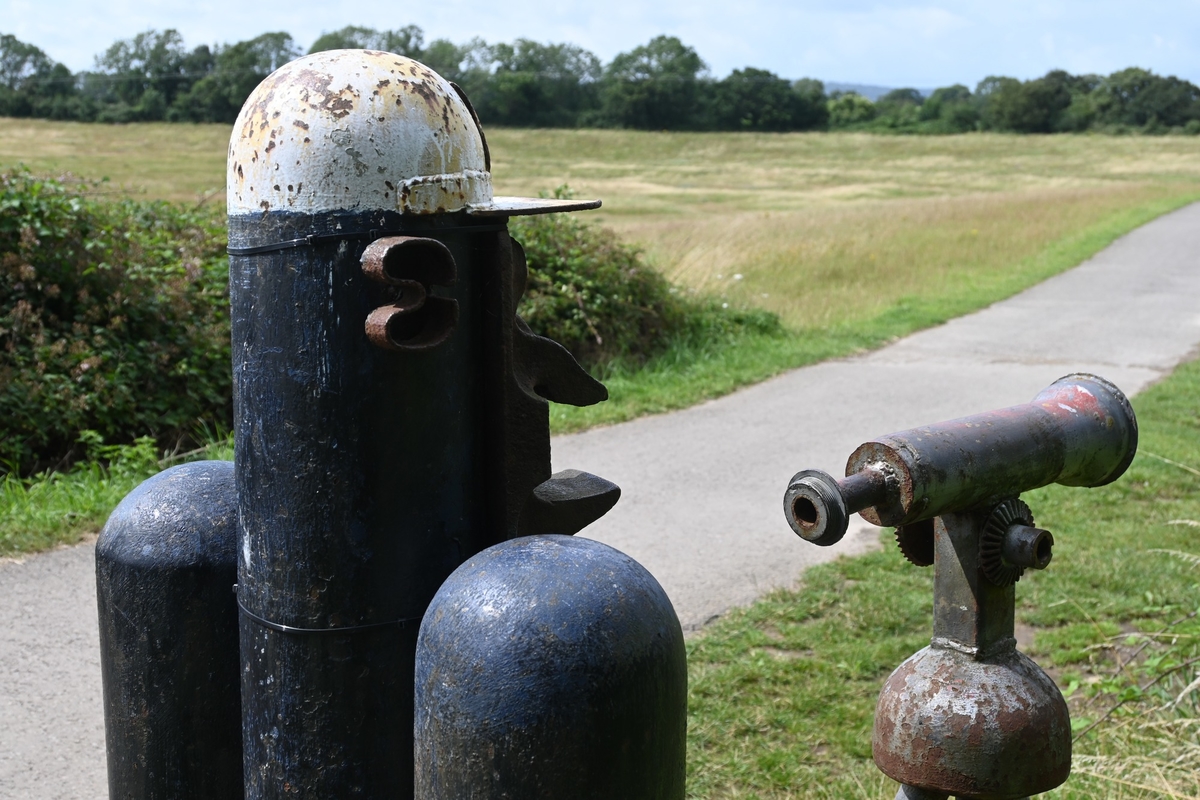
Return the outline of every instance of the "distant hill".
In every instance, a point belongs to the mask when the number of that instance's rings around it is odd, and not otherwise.
[[[826,93],[831,94],[835,92],[854,92],[874,102],[897,87],[887,87],[871,85],[825,81],[824,84]],[[932,94],[934,89],[917,89],[926,98]]]

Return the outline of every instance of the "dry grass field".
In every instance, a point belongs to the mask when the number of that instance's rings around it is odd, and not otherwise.
[[[490,136],[497,182],[504,191],[529,192],[566,182],[580,195],[602,197],[606,206],[595,216],[645,248],[654,263],[674,281],[776,311],[794,328],[822,327],[830,321],[873,317],[898,296],[926,294],[942,284],[1005,268],[1037,255],[1051,244],[1105,222],[1117,213],[1200,192],[1200,138],[970,135],[947,137],[893,137],[863,134],[652,134],[611,131],[499,131]]]
[[[1067,238],[1114,225],[1117,219],[1139,210],[1151,214],[1200,196],[1200,137],[1019,136],[991,134],[933,137],[899,137],[858,134],[740,134],[498,129],[489,132],[497,191],[504,194],[536,194],[567,183],[578,195],[603,198],[605,207],[590,216],[643,247],[651,261],[676,283],[778,312],[789,326],[800,329],[875,317],[901,297],[934,295],[951,283],[972,283],[1034,257]],[[138,196],[221,205],[228,127],[216,125],[140,124],[121,127],[0,118],[0,167],[23,163],[35,170],[109,178],[113,190]]]

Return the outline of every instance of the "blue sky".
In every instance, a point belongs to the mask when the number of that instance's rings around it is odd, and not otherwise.
[[[386,30],[412,23],[424,28],[426,39],[445,38],[458,42],[477,36],[494,43],[524,37],[546,42],[571,42],[592,50],[605,61],[661,33],[675,35],[696,49],[717,77],[747,65],[769,69],[786,77],[926,88],[957,83],[972,85],[989,73],[1034,78],[1053,68],[1106,74],[1133,64],[1200,83],[1200,0],[1122,0],[966,0],[934,2],[865,2],[861,0],[743,0],[736,4],[711,0],[605,0],[586,2],[534,0],[427,0],[403,3],[374,0],[287,0],[273,4],[219,0],[0,0],[0,31],[33,43],[74,70],[91,67],[94,57],[115,40],[149,28],[177,28],[190,46],[242,40],[273,30],[289,31],[305,49],[321,33],[354,23]]]

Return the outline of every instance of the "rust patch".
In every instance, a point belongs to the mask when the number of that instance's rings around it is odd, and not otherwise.
[[[304,130],[309,130],[310,126],[305,122],[301,120],[294,120],[293,125]]]
[[[354,108],[357,94],[352,86],[348,85],[336,94],[328,96],[322,106],[326,110],[336,119],[341,119],[349,115]]]
[[[436,112],[438,104],[439,96],[426,82],[414,82],[410,89],[424,101],[431,111]]]

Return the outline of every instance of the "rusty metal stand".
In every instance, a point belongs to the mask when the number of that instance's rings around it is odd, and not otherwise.
[[[1071,768],[1071,726],[1065,700],[1051,679],[1030,659],[1017,650],[1014,636],[1015,578],[1000,585],[988,577],[987,534],[998,512],[1009,504],[1002,503],[995,507],[943,515],[935,520],[934,636],[930,645],[910,658],[891,675],[881,692],[875,719],[872,755],[882,772],[905,785],[908,799],[956,797],[974,800],[1015,800],[1049,790],[1065,781]],[[1021,537],[1028,525],[1011,524],[1005,536]],[[1027,566],[1049,563],[1049,545],[1040,550],[1041,561]]]
[[[837,479],[819,470],[805,470],[792,477],[783,501],[788,523],[801,538],[821,546],[833,545],[845,535],[850,514],[857,512],[873,524],[894,527],[901,554],[915,566],[935,566],[933,638],[930,645],[905,661],[888,679],[878,701],[873,739],[873,758],[883,772],[902,785],[896,800],[1017,800],[1055,788],[1068,778],[1071,760],[1070,721],[1065,701],[1051,679],[1034,662],[1017,650],[1014,634],[1014,585],[1025,569],[1044,569],[1050,562],[1054,540],[1049,532],[1036,527],[1030,509],[1017,498],[1022,492],[1053,483],[1079,487],[1096,487],[1115,481],[1131,464],[1138,442],[1137,420],[1127,398],[1111,383],[1094,375],[1074,374],[1054,382],[1029,403],[887,435],[861,445],[849,458],[845,478]]]

